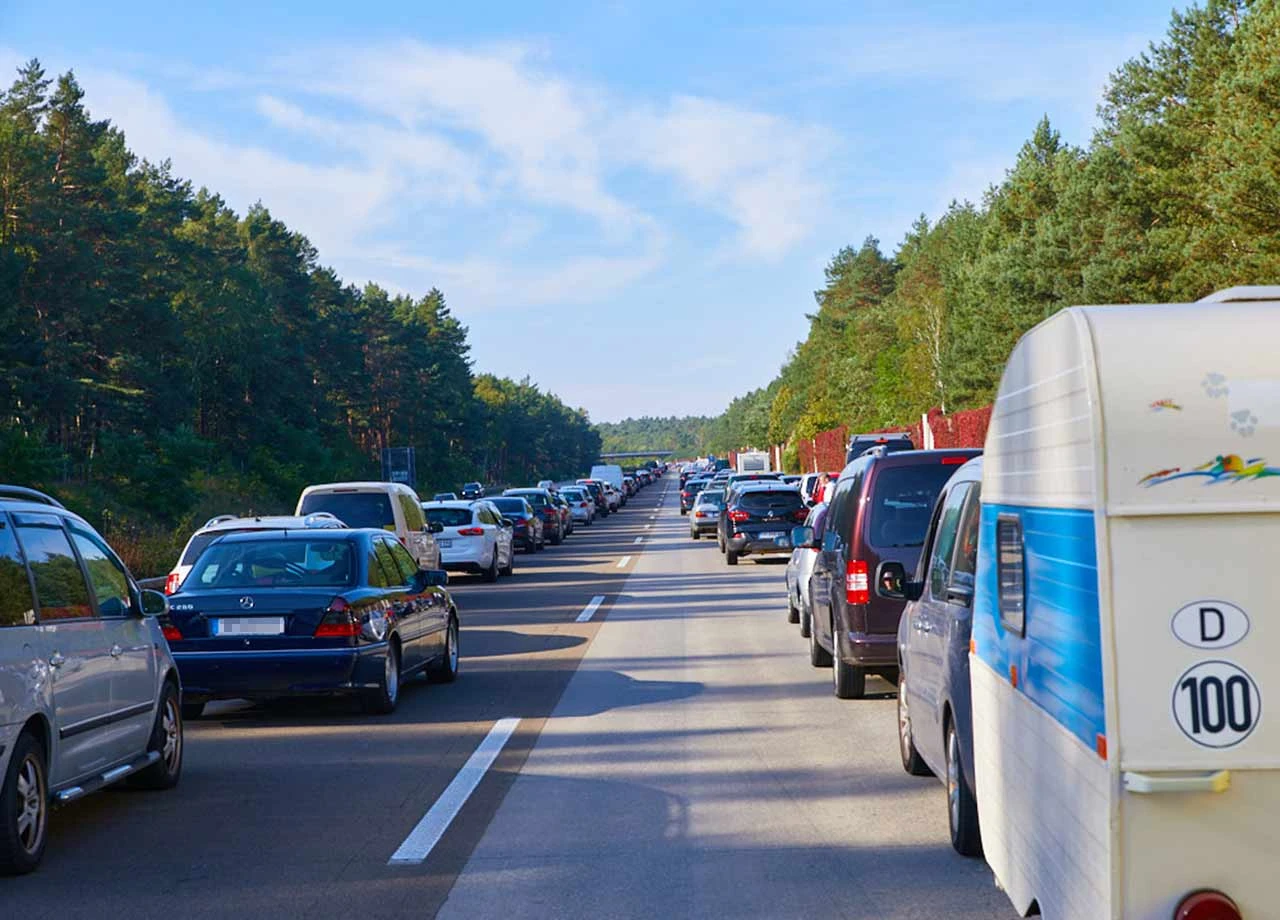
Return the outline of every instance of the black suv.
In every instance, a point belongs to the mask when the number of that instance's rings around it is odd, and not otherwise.
[[[852,435],[847,446],[846,457],[846,463],[850,463],[861,456],[866,450],[877,447],[884,447],[884,453],[913,450],[914,446],[908,433],[903,432],[896,433],[873,433]]]
[[[463,485],[461,492],[462,500],[474,501],[485,497],[485,491],[483,485],[478,482],[468,482]]]
[[[805,521],[809,510],[795,487],[776,482],[741,484],[728,493],[725,507],[720,511],[718,534],[719,543],[728,565],[736,565],[740,557],[748,555],[790,554],[792,549],[790,538],[791,528]]]

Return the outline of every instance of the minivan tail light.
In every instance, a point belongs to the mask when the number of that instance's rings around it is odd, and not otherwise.
[[[1179,903],[1172,920],[1241,920],[1241,913],[1235,901],[1218,891],[1203,890],[1191,893]]]
[[[480,536],[484,534],[483,528],[479,527],[460,528],[457,532],[460,536]]]
[[[741,522],[749,520],[750,516],[748,512],[738,509],[728,511],[728,518],[735,522]]]
[[[331,601],[324,616],[313,634],[314,638],[351,638],[359,635],[360,631],[359,623],[356,617],[351,611],[348,603],[344,598],[338,596]]]
[[[178,592],[181,582],[181,575],[177,572],[172,572],[167,576],[164,588],[164,593],[169,596]]]
[[[847,562],[845,580],[847,604],[864,605],[869,603],[869,584],[867,562],[860,560],[851,560]]]

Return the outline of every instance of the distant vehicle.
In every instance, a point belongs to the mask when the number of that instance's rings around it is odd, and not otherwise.
[[[819,488],[826,482],[834,483],[839,479],[840,471],[824,473],[819,472],[802,474],[800,485],[801,494],[810,505],[815,505],[822,501],[823,497]]]
[[[597,512],[602,517],[607,517],[610,512],[610,504],[602,481],[584,478],[577,480],[577,484],[587,488],[597,506]]]
[[[799,486],[802,477],[797,474],[785,474],[780,476],[780,481],[792,485]]]
[[[434,494],[432,500],[435,501],[454,501],[459,500],[459,496],[453,492],[439,492]]]
[[[473,500],[485,497],[485,490],[482,484],[478,482],[469,482],[463,484],[461,498],[467,500]]]
[[[343,482],[308,486],[300,496],[296,512],[301,517],[323,512],[331,514],[351,528],[375,528],[387,531],[404,546],[422,569],[440,570],[440,552],[422,511],[420,500],[414,490],[403,484],[383,482]]]
[[[1223,290],[1193,304],[1065,308],[1026,333],[1012,350],[997,392],[986,443],[970,660],[973,701],[974,780],[984,855],[1018,913],[1036,903],[1045,916],[1076,920],[1177,917],[1250,918],[1276,915],[1276,806],[1280,801],[1280,735],[1274,727],[1280,639],[1274,612],[1280,581],[1274,551],[1280,529],[1280,416],[1274,343],[1280,340],[1280,286]]]
[[[724,494],[722,489],[705,489],[698,493],[691,507],[690,514],[690,535],[692,539],[697,540],[703,535],[710,535],[717,531],[720,513],[724,505]]]
[[[220,515],[209,520],[200,528],[189,539],[176,564],[166,578],[164,589],[165,594],[174,594],[200,554],[206,546],[219,536],[231,533],[289,529],[340,529],[347,525],[329,512],[318,512],[303,516],[274,516],[240,517],[232,515]]]
[[[623,503],[622,495],[612,483],[604,482],[604,488],[607,502],[611,512],[617,512],[621,507]]]
[[[542,479],[536,484],[536,488],[545,489],[552,492],[556,491],[556,485],[554,481],[549,479]]]
[[[806,543],[804,538],[810,534],[793,534],[792,543],[793,547],[792,554],[787,566],[786,579],[788,594],[788,623],[799,623],[801,636],[807,638],[810,633],[811,610],[810,601],[810,579],[825,530],[828,505],[821,503],[811,508],[803,526],[812,529],[812,537]]]
[[[763,451],[745,451],[737,454],[737,461],[736,468],[739,473],[758,473],[772,471],[770,453]]]
[[[791,528],[807,519],[808,510],[799,496],[799,489],[776,482],[752,482],[727,491],[724,507],[719,518],[719,544],[728,565],[737,565],[740,557],[791,553]]]
[[[609,483],[620,492],[623,490],[623,472],[621,466],[614,464],[598,464],[591,467],[589,478]]]
[[[474,502],[458,501],[423,503],[423,509],[429,523],[440,525],[442,529],[437,535],[437,542],[440,548],[443,568],[450,571],[464,571],[482,575],[485,581],[494,583],[500,575],[511,575],[513,571],[513,522],[503,520],[503,515],[490,501],[481,499]]]
[[[685,485],[681,490],[679,498],[680,512],[682,516],[688,513],[693,506],[696,495],[708,486],[708,480],[692,480]]]
[[[810,656],[814,667],[833,666],[834,695],[843,699],[864,697],[867,673],[879,673],[891,680],[897,679],[897,631],[903,603],[876,595],[869,590],[869,581],[881,562],[895,562],[914,572],[937,497],[953,472],[980,451],[958,450],[896,452],[881,456],[864,456],[845,467],[831,499],[821,553],[815,561],[810,590],[812,613]]]
[[[502,514],[504,518],[512,521],[513,541],[527,552],[533,553],[542,550],[545,544],[543,516],[536,512],[527,500],[519,496],[497,497],[489,500]]]
[[[445,571],[423,569],[391,534],[375,529],[315,531],[285,531],[237,534],[218,538],[203,553],[171,603],[169,638],[184,686],[183,711],[186,718],[198,718],[207,701],[227,698],[259,700],[308,695],[345,695],[358,697],[368,712],[390,714],[396,707],[403,680],[423,671],[437,681],[453,681],[458,669],[458,613],[448,592]]]
[[[160,622],[169,607],[163,594],[141,590],[111,547],[88,523],[42,492],[0,484],[0,874],[15,875],[35,870],[45,850],[50,807],[125,779],[146,789],[168,789],[180,781],[184,749],[179,676]]]
[[[566,536],[573,534],[575,527],[575,521],[569,503],[561,493],[557,490],[548,490],[553,502],[559,510],[561,518],[563,534]]]
[[[919,564],[911,574],[898,562],[881,563],[875,581],[878,596],[906,602],[899,624],[897,642],[899,662],[898,701],[899,750],[904,770],[915,775],[937,775],[946,788],[951,843],[958,853],[975,858],[982,852],[974,785],[973,737],[969,663],[974,589],[978,552],[982,458],[975,458],[958,469],[939,496]]]
[[[575,486],[562,489],[560,493],[569,504],[571,513],[575,522],[580,522],[589,526],[593,525],[595,514],[595,504],[585,487]]]
[[[859,457],[867,450],[874,447],[883,447],[886,452],[893,452],[910,450],[915,449],[908,433],[902,432],[895,433],[874,433],[853,435],[848,443],[846,451],[846,463],[851,462]]]
[[[727,458],[719,458],[714,461],[714,469],[717,471],[729,469],[732,466]]]
[[[522,497],[542,520],[546,540],[553,545],[560,545],[565,535],[565,524],[559,508],[555,503],[547,490],[534,488],[505,489],[503,497]]]

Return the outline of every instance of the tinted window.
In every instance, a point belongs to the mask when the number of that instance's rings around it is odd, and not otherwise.
[[[883,468],[877,475],[870,499],[871,509],[867,538],[870,545],[884,547],[909,547],[922,546],[938,494],[955,471],[955,467],[938,463]]]
[[[407,529],[411,532],[417,532],[422,530],[425,524],[423,510],[416,497],[399,492],[395,495],[400,504]]]
[[[470,525],[472,521],[472,510],[465,508],[428,508],[425,512],[427,521],[431,523],[438,523],[446,527],[464,527]]]
[[[349,542],[332,540],[316,541],[263,538],[250,541],[215,542],[202,555],[184,584],[183,588],[304,587],[344,587],[353,583],[355,554]]]
[[[821,540],[825,532],[829,509],[830,506],[826,504],[820,504],[812,510],[810,517],[809,524],[814,530],[815,539]]]
[[[70,543],[56,516],[39,514],[16,515],[19,538],[26,555],[34,580],[42,621],[92,617],[89,591]]]
[[[856,515],[866,468],[865,462],[858,466],[843,480],[838,481],[830,502],[828,532],[833,532],[843,539],[849,538]]]
[[[961,586],[973,591],[976,568],[976,559],[980,529],[981,508],[980,495],[980,484],[975,483],[969,490],[968,499],[962,514],[952,566],[951,584]]]
[[[0,515],[0,627],[34,625],[36,620],[28,576],[12,529],[4,518]]]
[[[547,506],[548,500],[544,495],[536,493],[522,493],[520,496],[536,509],[541,509]]]
[[[303,501],[300,513],[304,515],[321,511],[331,513],[351,528],[371,528],[395,531],[395,520],[390,496],[382,492],[321,492],[309,494]]]
[[[498,498],[493,500],[493,504],[505,515],[527,513],[524,500],[516,498]]]
[[[221,531],[215,533],[197,534],[192,537],[184,552],[179,564],[184,565],[193,565],[200,554],[216,537],[222,535]]]
[[[947,586],[951,576],[951,565],[965,500],[970,488],[969,483],[961,483],[949,492],[941,510],[930,561],[929,579],[931,596],[937,599],[945,599]]]
[[[1023,534],[1020,519],[1011,515],[1001,515],[997,523],[997,565],[999,588],[999,607],[1002,622],[1006,628],[1020,637],[1025,635],[1025,595]]]
[[[399,576],[397,584],[410,584],[417,572],[419,567],[405,548],[397,543],[391,543],[390,548],[393,559],[399,570]]]
[[[803,502],[798,493],[790,491],[761,491],[744,493],[740,497],[737,503],[738,507],[753,513],[789,513],[800,510],[804,507]]]
[[[376,588],[388,588],[391,584],[388,576],[378,558],[375,545],[369,548],[367,556],[368,580],[369,586]]]
[[[404,581],[391,550],[391,546],[386,540],[378,539],[375,545],[375,553],[378,562],[384,574],[386,584],[390,586],[403,584]]]
[[[122,563],[98,535],[73,523],[70,528],[72,538],[88,572],[90,584],[96,599],[99,612],[103,617],[122,617],[130,612],[131,600],[128,577]]]

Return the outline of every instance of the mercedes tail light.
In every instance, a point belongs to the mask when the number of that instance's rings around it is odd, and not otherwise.
[[[738,509],[735,509],[728,512],[728,518],[736,523],[744,522],[750,519],[750,514],[746,511]]]
[[[459,536],[482,536],[485,530],[481,527],[468,527],[459,529],[457,532]]]
[[[1233,900],[1221,892],[1209,890],[1203,890],[1191,893],[1179,903],[1172,920],[1241,920],[1242,915],[1239,908]]]
[[[176,594],[180,587],[182,579],[181,575],[177,572],[172,572],[167,576],[164,588],[164,594],[169,595]]]
[[[325,614],[314,633],[314,638],[351,638],[360,634],[360,626],[357,618],[344,598],[338,596],[333,599],[326,610]]]
[[[861,560],[849,560],[846,566],[845,583],[847,603],[853,605],[863,605],[868,604],[870,599],[869,592],[868,567],[866,562]]]
[[[162,633],[167,642],[179,641],[184,638],[180,630],[170,622],[164,622],[162,625]]]

